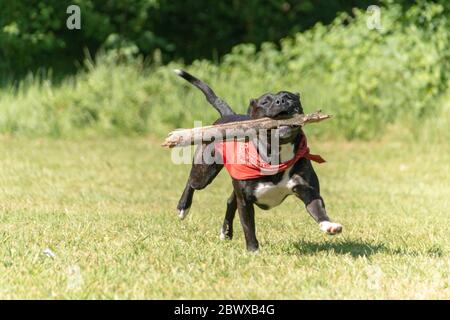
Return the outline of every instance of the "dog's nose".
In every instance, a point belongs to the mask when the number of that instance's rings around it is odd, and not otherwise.
[[[286,101],[283,97],[282,99],[276,99],[275,103],[278,105],[285,105],[287,103],[287,99]]]

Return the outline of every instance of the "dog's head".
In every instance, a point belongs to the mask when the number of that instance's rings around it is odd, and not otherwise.
[[[286,91],[281,91],[275,94],[269,93],[263,95],[256,99],[251,99],[248,113],[252,119],[256,119],[266,117],[277,119],[287,118],[292,116],[295,114],[303,114],[303,109],[300,100],[300,93],[293,93]],[[282,126],[277,129],[281,143],[289,142],[296,137],[300,130],[300,127]]]
[[[263,95],[256,99],[251,99],[249,108],[247,113],[252,117],[250,118],[256,119],[264,117],[275,118],[275,119],[280,118],[289,117],[295,114],[299,113],[303,113],[303,111],[300,100],[300,95],[297,93],[293,93],[286,91],[281,91],[275,94],[269,93]]]

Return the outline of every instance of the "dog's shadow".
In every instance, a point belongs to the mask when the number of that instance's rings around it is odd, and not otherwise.
[[[401,249],[394,249],[389,247],[382,243],[374,243],[351,240],[343,240],[335,242],[313,242],[305,240],[301,240],[294,243],[294,246],[296,250],[295,254],[306,255],[315,255],[322,252],[326,252],[343,255],[350,254],[353,258],[364,257],[369,257],[374,254],[381,253],[392,255],[417,255],[418,253],[414,251]]]

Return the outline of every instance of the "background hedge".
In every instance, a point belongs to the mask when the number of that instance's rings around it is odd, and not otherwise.
[[[74,72],[85,56],[87,49],[93,56],[101,48],[108,50],[126,49],[130,54],[142,54],[151,58],[155,50],[161,53],[164,62],[180,58],[188,63],[198,58],[205,58],[217,61],[234,46],[241,43],[252,43],[258,46],[265,41],[275,42],[284,37],[311,27],[317,22],[330,23],[339,11],[350,12],[353,7],[365,8],[370,4],[379,3],[373,0],[270,0],[266,1],[250,0],[185,0],[181,1],[165,0],[24,0],[0,0],[0,75],[9,78],[32,70],[52,68],[56,73]],[[82,27],[78,32],[66,29],[67,8],[71,3],[81,7]]]

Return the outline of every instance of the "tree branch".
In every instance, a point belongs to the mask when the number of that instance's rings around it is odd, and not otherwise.
[[[199,144],[205,142],[209,142],[220,137],[222,141],[229,139],[240,139],[248,137],[248,130],[275,129],[281,126],[303,126],[308,123],[320,122],[331,117],[330,115],[324,114],[323,115],[320,110],[310,114],[304,114],[296,115],[290,118],[282,119],[277,119],[265,118],[227,123],[194,128],[190,129],[177,129],[169,133],[162,146],[171,148]]]

